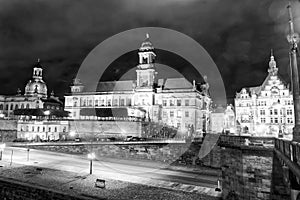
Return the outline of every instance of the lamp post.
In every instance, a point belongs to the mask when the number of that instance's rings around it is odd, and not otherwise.
[[[0,152],[1,150],[0,155],[0,160],[2,160],[2,151],[3,153],[5,146],[6,148],[6,144],[4,143],[0,145]]]
[[[47,110],[45,112],[44,110],[44,115],[48,117],[45,118],[49,120],[50,112],[51,111]],[[46,128],[46,139],[49,143],[48,132],[48,125]]]
[[[88,154],[88,159],[90,159],[90,174],[92,174],[92,162],[95,157],[95,153],[93,152]]]
[[[300,141],[300,103],[299,80],[297,62],[297,46],[299,42],[299,34],[294,32],[293,18],[292,15],[291,5],[289,4],[287,7],[289,14],[289,34],[287,35],[287,39],[290,45],[290,58],[292,77],[291,75],[293,92],[294,110],[294,114],[295,118],[294,122],[295,124],[293,130],[293,140],[296,141]]]

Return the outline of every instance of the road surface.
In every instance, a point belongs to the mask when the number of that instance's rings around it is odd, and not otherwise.
[[[156,182],[169,183],[175,183],[191,185],[212,188],[216,188],[218,177],[215,175],[206,175],[202,173],[181,171],[179,170],[161,169],[162,165],[157,165],[150,163],[146,163],[145,165],[141,165],[131,160],[119,162],[104,161],[98,160],[94,160],[92,164],[92,172],[100,178],[107,178],[131,182],[144,184]],[[90,172],[90,161],[84,156],[71,155],[67,154],[37,150],[30,150],[28,154],[26,149],[22,148],[6,147],[3,153],[0,164],[8,164],[12,163],[12,167],[14,164],[31,165],[48,168],[73,172],[80,174],[86,174]],[[29,153],[29,161],[27,157]]]

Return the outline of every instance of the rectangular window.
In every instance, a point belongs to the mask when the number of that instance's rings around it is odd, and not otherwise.
[[[177,101],[177,106],[181,106],[181,100],[179,98]]]
[[[120,106],[125,106],[125,99],[121,99],[120,102]]]
[[[276,109],[274,109],[274,115],[278,115],[278,110]]]
[[[266,119],[265,118],[261,118],[261,123],[266,123]]]
[[[189,111],[185,111],[185,117],[189,117]]]
[[[292,124],[293,123],[293,119],[291,118],[287,118],[287,123]]]
[[[105,100],[103,99],[101,99],[101,106],[102,106],[106,105],[104,104]]]
[[[174,111],[170,111],[170,117],[174,117]]]
[[[165,111],[163,111],[163,117],[166,118],[167,116],[167,112]]]
[[[177,118],[181,118],[182,114],[182,111],[178,110],[177,113]]]
[[[96,99],[95,102],[95,106],[98,106],[98,99]]]
[[[113,102],[113,106],[118,106],[118,99],[114,99]]]
[[[167,106],[167,100],[163,100],[163,106]]]
[[[273,110],[270,110],[270,115],[273,115]]]
[[[278,123],[278,118],[274,118],[274,123]]]
[[[185,102],[185,106],[189,106],[189,99],[186,99]]]
[[[271,117],[270,119],[270,123],[273,123],[273,118]]]
[[[292,109],[288,109],[287,111],[287,115],[292,115]]]
[[[260,110],[260,115],[265,115],[265,110]]]
[[[170,106],[174,106],[174,104],[173,100],[169,100]]]
[[[111,106],[111,99],[108,99],[107,104],[109,106]]]
[[[180,128],[181,124],[179,123],[177,123],[177,128]]]
[[[131,106],[131,98],[127,98],[126,103],[127,106]]]

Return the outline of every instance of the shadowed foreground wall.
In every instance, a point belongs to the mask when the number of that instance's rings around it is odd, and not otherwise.
[[[84,197],[78,196],[80,195],[74,196],[66,193],[60,192],[43,187],[30,184],[17,181],[12,179],[1,177],[0,178],[0,196],[1,200],[9,200],[13,199],[18,200],[51,200],[93,200],[90,198]]]

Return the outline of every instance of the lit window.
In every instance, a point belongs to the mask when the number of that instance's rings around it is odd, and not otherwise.
[[[185,111],[185,117],[189,117],[189,111]]]
[[[181,118],[182,113],[179,109],[177,112],[177,118]]]
[[[170,117],[174,117],[174,111],[170,111]]]
[[[166,118],[167,116],[167,112],[165,111],[163,111],[163,117]]]
[[[121,99],[120,102],[120,106],[125,106],[125,99]]]
[[[288,109],[287,111],[287,115],[292,115],[292,109]]]
[[[167,106],[167,100],[163,100],[163,106]]]
[[[181,100],[179,98],[177,101],[177,106],[181,106]]]
[[[189,106],[189,100],[187,98],[185,101],[185,106]]]

